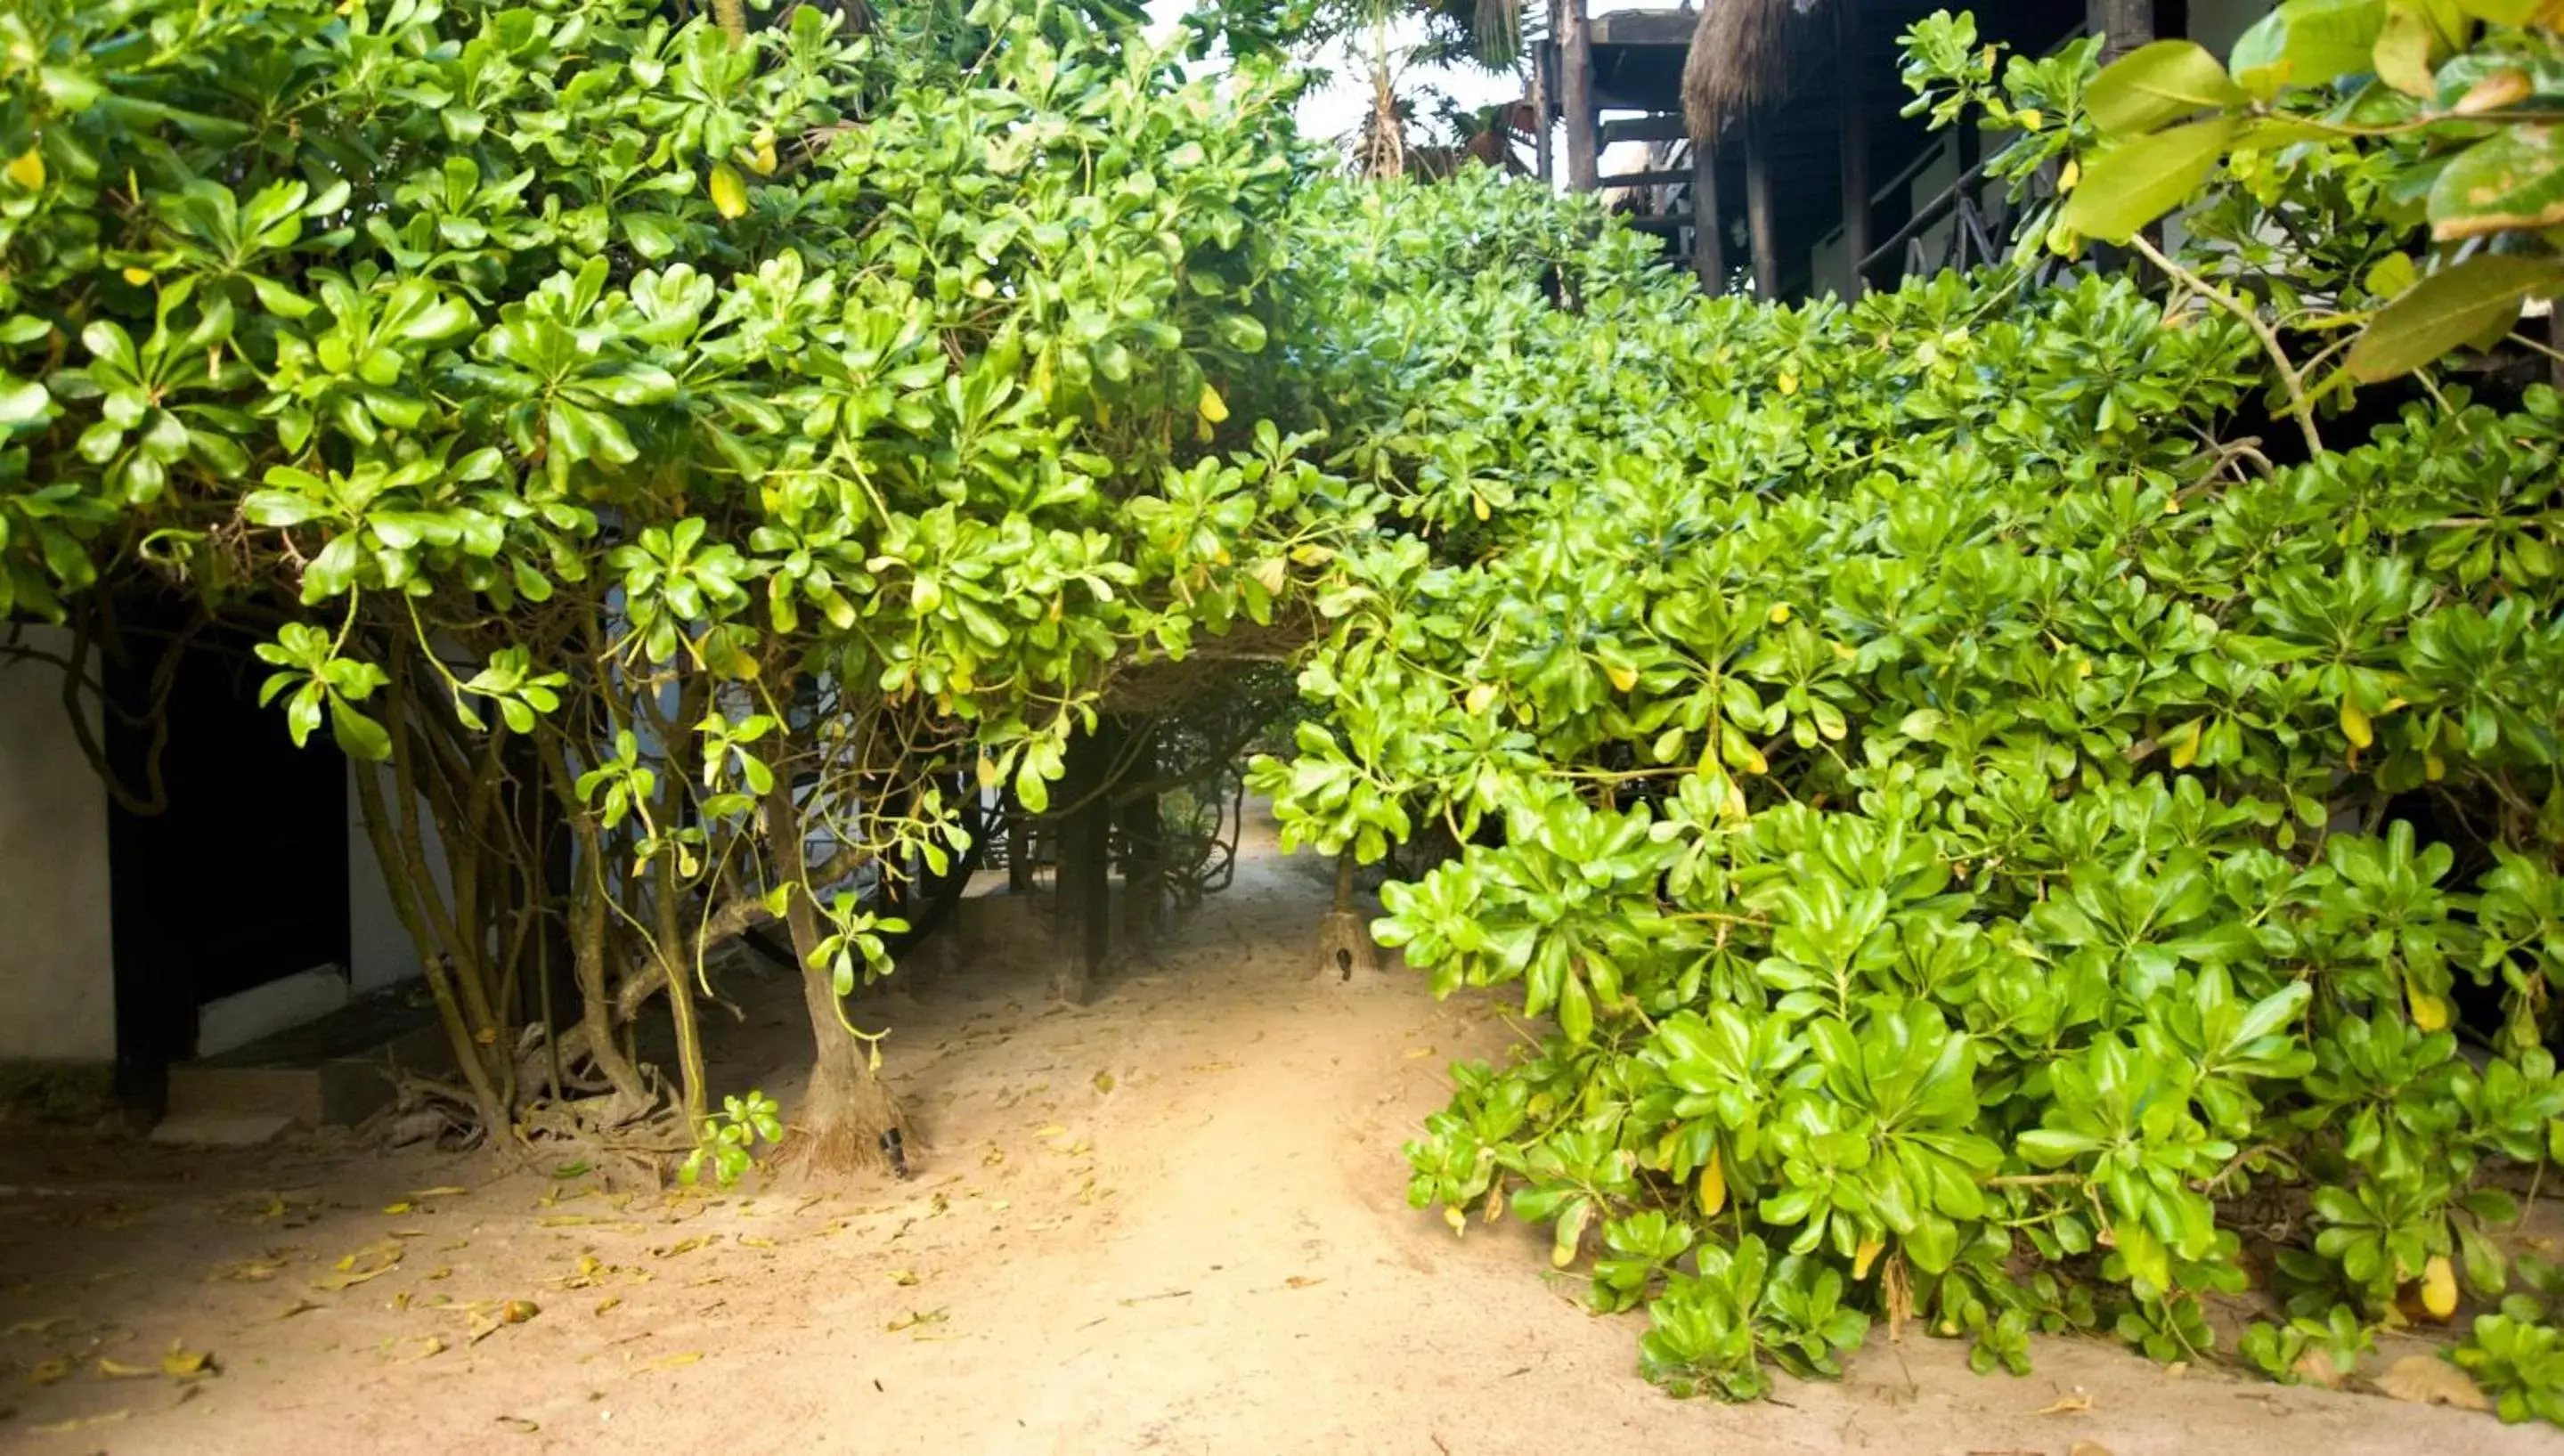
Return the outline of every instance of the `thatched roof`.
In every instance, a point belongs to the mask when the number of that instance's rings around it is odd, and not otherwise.
[[[1778,99],[1788,89],[1795,34],[1817,15],[1826,0],[1708,0],[1701,12],[1688,53],[1681,87],[1688,127],[1694,137],[1712,137],[1721,121],[1747,107]]]

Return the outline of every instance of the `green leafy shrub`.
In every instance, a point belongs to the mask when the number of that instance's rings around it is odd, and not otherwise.
[[[1922,280],[1857,303],[1762,308],[1647,271],[1581,203],[1387,188],[1314,223],[1290,275],[1348,327],[1300,364],[1339,411],[1344,458],[1384,492],[1379,524],[1315,598],[1331,625],[1301,684],[1331,715],[1255,770],[1294,839],[1364,853],[1436,821],[1466,850],[1384,895],[1379,934],[1436,986],[1513,987],[1546,1035],[1511,1065],[1457,1067],[1453,1099],[1409,1148],[1416,1204],[1549,1221],[1562,1265],[1597,1237],[1595,1304],[1649,1309],[1642,1364],[1677,1389],[1756,1393],[1761,1359],[1823,1371],[1869,1314],[1973,1339],[1979,1367],[2025,1368],[2030,1332],[2107,1327],[2161,1359],[2208,1355],[2207,1302],[2269,1275],[2293,1322],[2253,1338],[2254,1357],[2284,1371],[2315,1346],[2346,1355],[2404,1298],[2456,1276],[2488,1299],[2510,1278],[2490,1229],[2516,1213],[2487,1171],[2559,1151],[2564,1085],[2542,1043],[2553,1033],[2564,585],[2547,551],[2564,401],[2540,386],[2501,408],[2457,394],[2387,413],[2354,445],[2279,464],[2249,434],[2271,364],[2233,311],[2091,275],[2035,292],[2011,275]],[[1426,246],[1449,213],[1496,205],[1538,220],[1462,225],[1480,251],[1456,278]],[[2479,995],[2490,1056],[2460,1055],[2457,1004]]]
[[[894,1112],[836,998],[889,968],[878,897],[843,892],[850,877],[942,873],[965,840],[958,803],[1000,784],[1036,810],[1111,668],[1183,655],[1241,622],[1270,622],[1333,488],[1273,429],[1230,419],[1222,392],[1266,348],[1271,238],[1298,156],[1272,67],[1188,84],[1166,55],[1059,4],[886,5],[862,36],[816,5],[739,35],[644,0],[287,0],[260,6],[31,0],[0,16],[0,616],[70,621],[76,670],[113,643],[118,593],[169,591],[267,633],[265,688],[299,741],[325,728],[350,756],[386,765],[355,780],[483,1128],[502,1136],[536,1084],[521,1051],[538,923],[571,936],[581,1012],[560,1064],[619,1127],[658,1102],[621,1025],[662,994],[676,1029],[680,1126],[698,1134],[710,1108],[692,1011],[708,945],[757,917],[780,918],[804,965],[819,1072],[795,1129],[856,1157]],[[565,887],[524,824],[575,846]]]

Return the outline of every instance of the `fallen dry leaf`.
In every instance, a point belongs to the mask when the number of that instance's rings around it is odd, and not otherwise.
[[[894,1285],[903,1287],[914,1286],[919,1282],[919,1276],[914,1270],[902,1269],[889,1272],[889,1278]]]
[[[174,1342],[171,1348],[160,1359],[160,1372],[175,1378],[192,1379],[217,1372],[210,1352],[188,1351]]]
[[[663,1370],[692,1364],[700,1361],[705,1357],[702,1352],[685,1352],[666,1356],[648,1363],[640,1368],[647,1370]]]
[[[469,1189],[459,1185],[439,1185],[439,1186],[413,1191],[409,1196],[414,1200],[427,1200],[443,1197],[454,1197],[468,1195]]]
[[[2336,1367],[2328,1353],[2321,1350],[2309,1350],[2295,1362],[2294,1371],[2301,1378],[2328,1388],[2339,1388],[2347,1372]]]
[[[77,1367],[77,1360],[70,1356],[58,1356],[39,1363],[30,1370],[28,1376],[30,1383],[41,1385],[50,1385],[68,1377]]]
[[[409,1363],[426,1359],[442,1352],[448,1348],[440,1337],[428,1336],[389,1343],[388,1349],[396,1352],[402,1345],[417,1344],[420,1348],[416,1353],[405,1357],[396,1358],[395,1363]]]
[[[281,1321],[288,1320],[300,1315],[322,1308],[318,1303],[302,1299],[297,1299],[281,1311],[274,1319]]]
[[[525,1434],[537,1433],[540,1429],[539,1424],[532,1419],[507,1415],[496,1416],[497,1422],[518,1433]]]
[[[894,1333],[930,1325],[945,1323],[950,1318],[947,1309],[939,1308],[928,1312],[913,1312],[907,1316],[890,1322],[885,1328],[887,1333]]]
[[[1295,1275],[1286,1279],[1286,1286],[1293,1289],[1303,1289],[1317,1286],[1324,1283],[1324,1279]]]
[[[384,1206],[382,1212],[388,1215],[404,1215],[414,1211],[414,1204],[408,1201],[397,1201]]]
[[[655,1258],[673,1258],[703,1247],[712,1242],[712,1235],[696,1235],[669,1245],[653,1248],[651,1252]]]
[[[132,1364],[102,1356],[97,1362],[100,1375],[108,1378],[131,1378],[155,1376],[161,1372],[156,1366]]]
[[[2077,1441],[2069,1449],[2068,1456],[2113,1456],[2109,1449],[2095,1442],[2087,1441]]]
[[[2475,1411],[2490,1410],[2490,1401],[2464,1372],[2437,1355],[2417,1354],[2398,1359],[2374,1381],[2381,1391],[2398,1399],[2425,1404],[2439,1404]]]
[[[312,1282],[314,1288],[329,1291],[343,1290],[379,1277],[395,1268],[405,1256],[407,1246],[395,1240],[369,1246],[339,1259],[333,1267],[333,1272]]]
[[[71,1316],[58,1316],[21,1321],[9,1327],[4,1333],[8,1336],[33,1336],[42,1337],[75,1324]]]
[[[281,1256],[239,1260],[221,1267],[208,1277],[208,1282],[232,1282],[255,1283],[271,1281],[284,1271],[287,1263]]]
[[[120,1422],[129,1418],[132,1412],[129,1407],[117,1409],[94,1416],[73,1418],[31,1427],[36,1432],[50,1434],[63,1433]]]
[[[609,1296],[599,1302],[593,1310],[593,1315],[602,1316],[623,1303],[622,1296]]]
[[[2042,1415],[2055,1414],[2078,1414],[2089,1413],[2093,1408],[2093,1399],[2087,1394],[2079,1389],[2071,1393],[2064,1395],[2033,1413]]]

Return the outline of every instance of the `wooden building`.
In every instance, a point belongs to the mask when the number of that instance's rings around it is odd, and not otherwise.
[[[2002,143],[1966,125],[1938,133],[1902,111],[1911,98],[1900,77],[1899,36],[1951,0],[1707,0],[1703,8],[1622,10],[1588,16],[1588,0],[1557,0],[1549,36],[1537,48],[1544,173],[1550,134],[1562,127],[1566,181],[1575,190],[1639,189],[1652,201],[1634,225],[1656,232],[1714,289],[1750,289],[1762,298],[1848,297],[1908,274],[1979,264],[2007,248],[2012,224],[2001,183],[1986,183],[1982,158]],[[2271,0],[1971,0],[1981,36],[2021,54],[2043,55],[2085,34],[2104,34],[2108,56],[2165,36],[2189,36],[2222,55]],[[1602,175],[1600,161],[1615,141],[1662,141],[1644,168]]]

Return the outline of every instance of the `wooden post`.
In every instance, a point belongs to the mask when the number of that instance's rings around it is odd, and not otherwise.
[[[1565,114],[1569,186],[1572,191],[1591,192],[1598,186],[1599,152],[1597,141],[1598,114],[1592,103],[1592,54],[1586,0],[1562,0],[1562,98]]]
[[[1862,267],[1873,247],[1868,138],[1865,105],[1866,89],[1865,58],[1860,51],[1856,18],[1858,6],[1847,2],[1833,5],[1844,240],[1848,259],[1848,296],[1857,301],[1866,285]]]
[[[1093,732],[1074,732],[1064,754],[1063,775],[1053,792],[1066,811],[1056,836],[1057,858],[1053,914],[1054,964],[1050,988],[1056,1000],[1083,1005],[1108,954],[1110,941],[1109,786],[1117,749],[1118,724],[1104,718]]]
[[[1550,7],[1549,42],[1533,50],[1532,100],[1535,119],[1535,165],[1537,174],[1544,186],[1556,187],[1552,138],[1556,111],[1552,79],[1552,57],[1555,53],[1558,6],[1554,0]]]
[[[1751,109],[1745,117],[1746,167],[1746,197],[1756,297],[1767,302],[1777,300],[1780,274],[1769,163],[1759,118]]]
[[[1725,292],[1727,281],[1723,219],[1717,188],[1715,137],[1695,139],[1692,144],[1693,265],[1704,289],[1714,295]]]
[[[2086,0],[2087,30],[2105,36],[2105,41],[2099,59],[2103,66],[2155,40],[2155,0]]]

